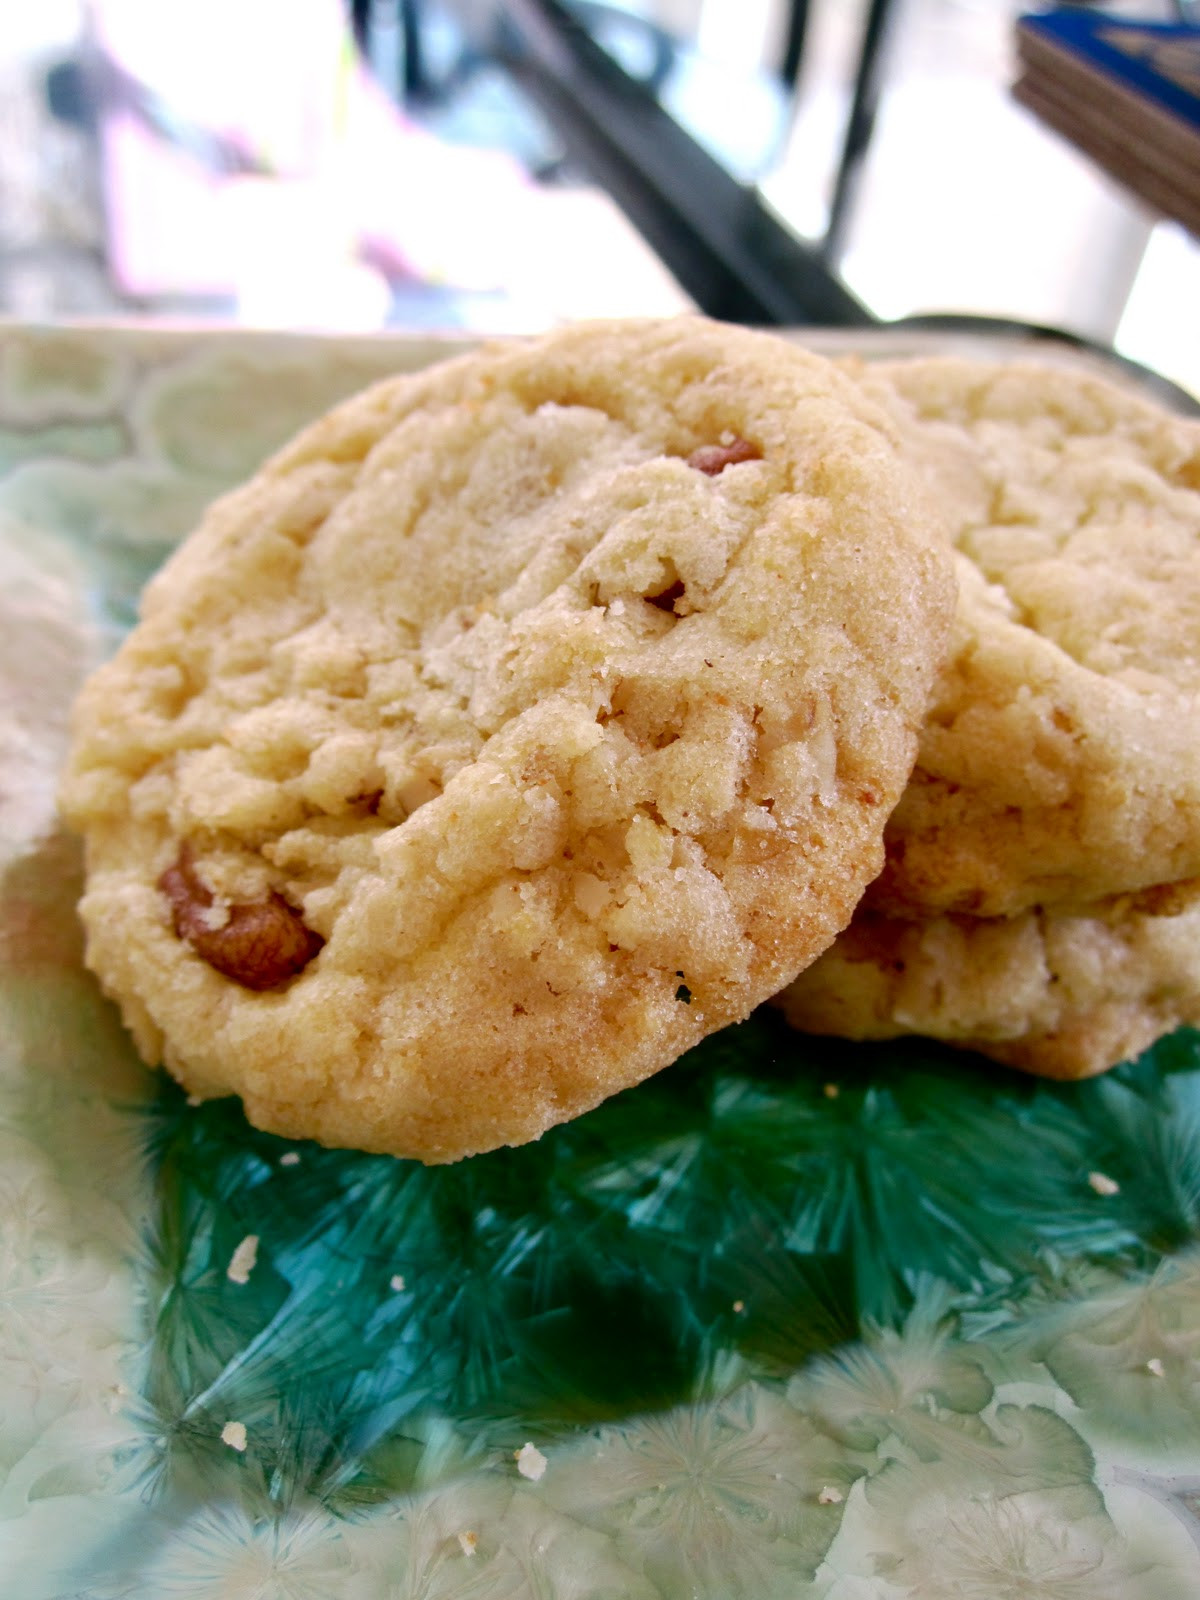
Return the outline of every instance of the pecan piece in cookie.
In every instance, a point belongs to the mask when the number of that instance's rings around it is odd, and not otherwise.
[[[188,942],[202,959],[224,976],[251,990],[266,990],[279,986],[302,970],[320,949],[325,941],[306,926],[299,913],[275,892],[265,901],[230,905],[222,920],[212,914],[215,897],[196,872],[190,849],[184,845],[175,864],[162,874],[157,884],[170,903],[175,934]]]
[[[677,579],[668,587],[659,593],[644,596],[648,603],[665,612],[673,613],[676,601],[684,597],[686,591],[683,582]]]
[[[709,476],[716,476],[729,466],[762,459],[762,453],[758,446],[738,436],[727,444],[716,444],[700,446],[687,457],[687,465]]]

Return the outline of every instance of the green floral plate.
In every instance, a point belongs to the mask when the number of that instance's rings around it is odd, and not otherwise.
[[[919,1041],[888,1047],[838,1047],[792,1035],[767,1011],[713,1038],[661,1076],[531,1146],[439,1169],[279,1140],[249,1129],[233,1101],[196,1106],[141,1064],[80,960],[77,851],[54,824],[54,786],[75,687],[130,622],[139,586],[204,505],[309,417],[371,378],[445,354],[449,344],[107,329],[0,332],[0,1413],[0,1592],[9,1600],[398,1600],[398,1596],[666,1600],[1195,1600],[1200,1578],[1200,1038],[1184,1032],[1097,1082],[1042,1084]]]

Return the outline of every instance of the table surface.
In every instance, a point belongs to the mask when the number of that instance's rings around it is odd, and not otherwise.
[[[0,1513],[6,1593],[28,1600],[271,1596],[780,1597],[828,1600],[1190,1600],[1200,1583],[1200,1040],[1181,1033],[1135,1064],[1086,1085],[1046,1085],[931,1046],[855,1047],[802,1040],[760,1013],[643,1086],[536,1144],[439,1170],[280,1140],[249,1129],[233,1101],[197,1106],[141,1064],[83,965],[75,917],[80,862],[54,821],[54,786],[75,687],[130,622],[141,582],[209,501],[305,420],[365,381],[445,354],[445,341],[323,339],[179,331],[5,328],[0,353],[0,1148]],[[245,1284],[227,1272],[249,1235],[258,1255]]]

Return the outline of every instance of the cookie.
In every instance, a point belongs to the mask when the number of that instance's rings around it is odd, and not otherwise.
[[[529,1139],[652,1073],[780,988],[830,943],[882,862],[882,825],[904,786],[953,607],[952,578],[885,420],[831,364],[769,336],[684,318],[664,323],[590,324],[478,353],[368,390],[311,427],[212,512],[145,591],[140,625],[81,695],[62,806],[87,843],[86,958],[119,1004],[140,1048],[201,1097],[236,1092],[261,1128],[437,1162]]]
[[[833,947],[779,996],[777,1003],[794,1027],[808,1032],[861,1040],[926,1035],[1046,1077],[1074,1080],[1094,1075],[1136,1055],[1181,1024],[1200,1024],[1200,882],[1193,881],[1102,901],[1075,914],[1027,911],[1007,920],[946,916],[910,923],[861,911]]]
[[[860,381],[895,417],[910,461],[922,472],[945,513],[959,563],[960,598],[949,662],[937,685],[912,781],[888,826],[886,867],[870,898],[876,909],[895,916],[924,917],[946,912],[992,917],[1041,906],[1079,909],[1107,896],[1200,875],[1200,427],[1087,373],[1062,367],[927,358],[861,370]]]

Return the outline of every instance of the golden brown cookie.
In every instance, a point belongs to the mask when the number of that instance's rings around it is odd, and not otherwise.
[[[952,610],[952,581],[885,420],[832,365],[765,335],[690,320],[576,326],[535,343],[500,346],[373,388],[317,422],[211,513],[147,589],[140,625],[82,695],[62,804],[88,843],[87,958],[120,1005],[141,1049],[198,1094],[240,1093],[252,1122],[276,1132],[441,1161],[531,1138],[664,1066],[710,1031],[746,1014],[828,946],[882,861],[882,825],[904,785]]]
[[[886,869],[869,897],[877,910],[911,918],[950,912],[992,917],[1039,906],[1079,908],[1107,896],[1200,873],[1200,427],[1083,371],[1060,367],[925,358],[862,369],[859,381],[897,420],[907,457],[922,473],[948,519],[959,562],[960,597],[949,661],[937,685],[912,782],[888,825]]]
[[[1200,883],[1194,881],[1103,901],[1076,914],[1028,911],[1011,918],[981,919],[949,915],[918,922],[897,921],[862,910],[828,951],[776,999],[792,1025],[803,1031],[860,1040],[924,1034],[1047,1077],[1073,1079],[1091,1076],[1134,1056],[1180,1024],[1200,1024]]]

